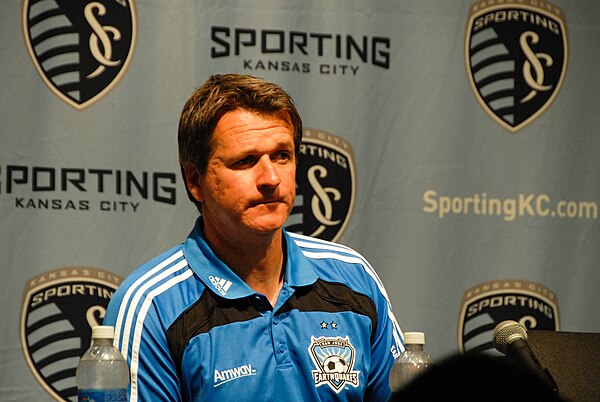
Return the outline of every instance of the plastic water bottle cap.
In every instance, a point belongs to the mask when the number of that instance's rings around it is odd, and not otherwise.
[[[404,338],[405,344],[420,344],[425,345],[425,334],[422,332],[405,332],[404,334]]]
[[[94,326],[92,329],[92,338],[97,339],[113,339],[114,337],[114,330],[112,326]]]

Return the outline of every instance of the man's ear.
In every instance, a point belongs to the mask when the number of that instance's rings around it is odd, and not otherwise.
[[[197,168],[190,162],[184,162],[182,166],[183,173],[185,178],[185,182],[188,193],[194,199],[199,202],[201,202],[204,200],[202,188],[200,181],[201,176]]]

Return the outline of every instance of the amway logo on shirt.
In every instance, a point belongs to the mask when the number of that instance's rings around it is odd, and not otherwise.
[[[256,369],[253,369],[251,364],[247,364],[230,369],[222,370],[215,369],[214,374],[214,387],[217,387],[227,382],[238,379],[244,377],[256,375]]]

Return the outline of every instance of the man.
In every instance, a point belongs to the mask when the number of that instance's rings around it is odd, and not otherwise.
[[[282,228],[293,206],[295,195],[295,174],[302,133],[302,122],[290,96],[278,86],[254,77],[230,74],[213,76],[190,97],[183,110],[179,127],[180,163],[189,197],[198,206],[200,216],[185,242],[143,265],[125,280],[110,302],[103,324],[115,326],[115,343],[129,362],[131,374],[130,401],[331,401],[387,400],[391,395],[387,377],[394,358],[403,348],[401,336],[380,280],[365,259],[349,248],[309,237],[288,233]]]

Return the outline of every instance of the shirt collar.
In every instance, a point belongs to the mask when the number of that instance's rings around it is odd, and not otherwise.
[[[257,293],[251,288],[220,259],[215,254],[203,237],[202,232],[202,220],[199,216],[194,227],[184,243],[183,250],[189,265],[202,282],[215,293],[227,299],[235,299],[247,297]],[[317,276],[309,262],[291,237],[283,230],[287,251],[285,281],[288,286],[295,287],[307,286],[317,281]]]
[[[292,237],[284,230],[283,231],[287,249],[287,257],[285,279],[286,283],[292,287],[300,287],[310,285],[316,282],[318,278],[311,264],[302,252]]]

